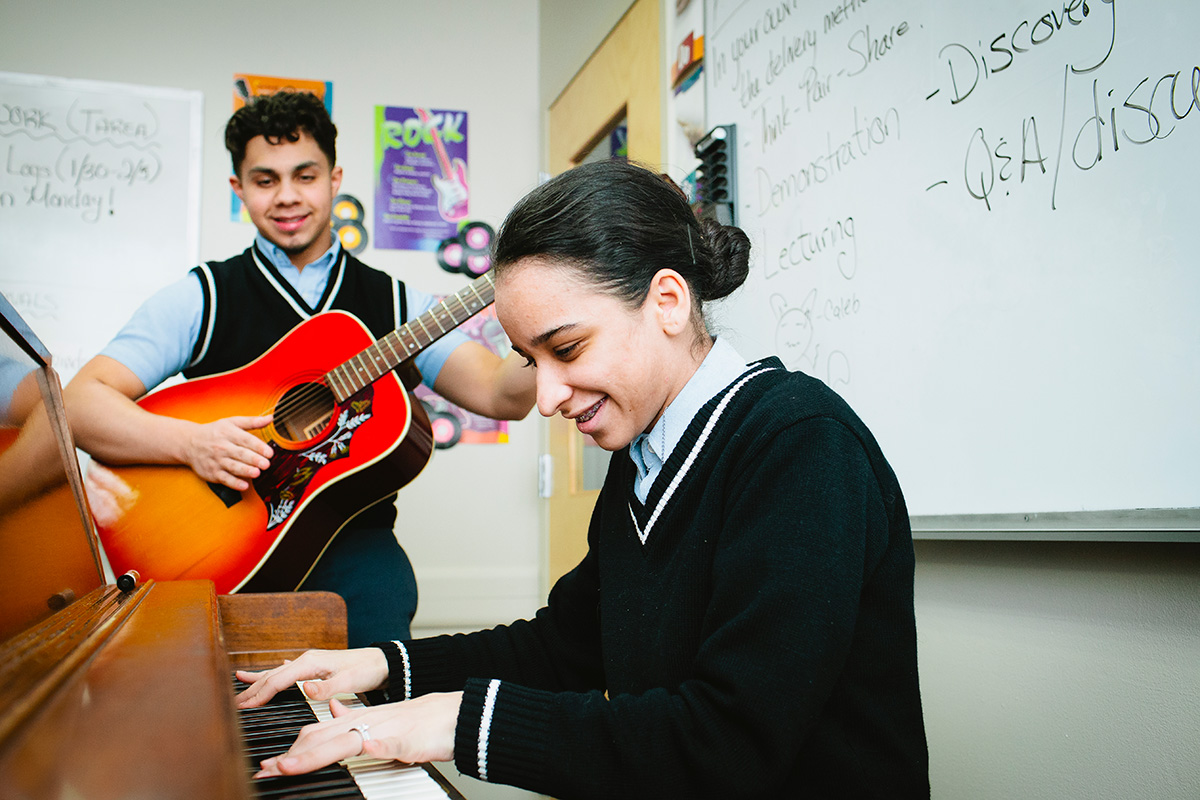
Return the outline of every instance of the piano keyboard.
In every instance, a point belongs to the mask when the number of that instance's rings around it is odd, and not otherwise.
[[[421,766],[359,756],[304,775],[274,777],[252,780],[252,786],[256,797],[273,800],[338,800],[342,798],[373,800],[443,800],[462,797],[451,786],[443,785]],[[238,710],[251,775],[257,772],[261,760],[285,752],[305,725],[333,718],[327,703],[311,701],[296,687],[278,694],[271,702],[260,708]],[[364,705],[354,695],[338,696],[347,707],[356,708]],[[235,690],[240,691],[246,686],[235,679]]]

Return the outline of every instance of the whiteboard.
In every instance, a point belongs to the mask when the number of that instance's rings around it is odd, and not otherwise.
[[[979,3],[837,0],[824,3],[706,0],[706,103],[708,123],[737,125],[738,221],[755,245],[750,280],[714,317],[748,359],[770,354],[825,381],[846,398],[876,435],[899,477],[913,515],[999,515],[1200,507],[1200,100],[1200,5],[1191,0]]]
[[[0,72],[0,271],[0,291],[37,331],[54,357],[54,366],[65,382],[115,334],[141,302],[156,289],[182,277],[198,259],[202,100],[199,92]]]

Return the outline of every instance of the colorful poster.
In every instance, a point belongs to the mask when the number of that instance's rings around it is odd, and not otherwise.
[[[376,106],[376,160],[375,247],[379,249],[403,249],[435,251],[442,240],[454,236],[459,223],[468,217],[469,191],[467,179],[468,147],[467,112],[434,109]]]
[[[233,77],[233,111],[240,109],[253,97],[270,94],[280,91],[309,91],[322,99],[328,112],[332,115],[333,90],[331,81],[319,81],[235,73]],[[249,218],[236,194],[231,189],[231,221],[250,222]]]
[[[460,443],[508,443],[508,423],[473,414],[455,405],[421,384],[416,389],[414,394],[426,407],[434,434],[435,446],[439,449],[445,449]],[[458,329],[493,352],[504,358],[511,350],[509,342],[495,315],[494,307],[490,307],[466,320]]]

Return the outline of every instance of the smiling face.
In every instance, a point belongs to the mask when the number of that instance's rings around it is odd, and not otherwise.
[[[261,135],[248,140],[239,176],[230,177],[231,185],[243,202],[252,221],[263,236],[286,252],[294,265],[301,268],[315,260],[333,245],[330,224],[332,200],[340,187],[342,171],[340,167],[331,167],[328,159],[311,135],[301,130],[299,140],[292,142],[282,139],[274,144]]]
[[[686,285],[670,270],[661,270],[643,304],[638,309],[592,287],[574,268],[529,258],[502,272],[496,286],[496,314],[518,353],[526,357],[536,370],[537,406],[543,417],[560,413],[606,450],[617,451],[653,425],[695,371],[708,348],[696,349]]]

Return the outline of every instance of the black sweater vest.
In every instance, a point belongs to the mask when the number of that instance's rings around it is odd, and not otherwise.
[[[325,291],[315,309],[309,306],[260,251],[253,247],[230,259],[194,268],[204,291],[204,309],[200,332],[192,354],[192,361],[182,372],[188,379],[238,369],[262,355],[298,324],[321,311],[340,310],[352,313],[362,321],[377,339],[396,329],[406,318],[403,285],[387,274],[367,266],[342,250],[331,271]]]

